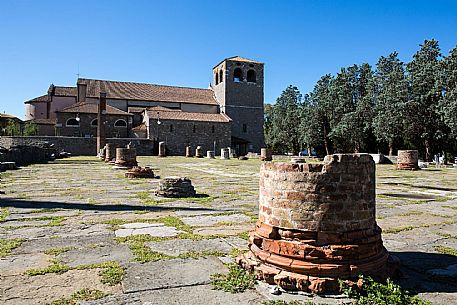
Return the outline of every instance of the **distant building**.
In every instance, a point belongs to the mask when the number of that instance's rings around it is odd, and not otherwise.
[[[3,135],[8,135],[7,130],[7,128],[6,128],[9,122],[9,121],[13,121],[16,125],[19,132],[22,128],[22,120],[12,115],[11,115],[4,113],[0,113],[0,136]]]
[[[185,145],[195,146],[200,145],[205,151],[230,146],[240,154],[245,154],[249,151],[259,151],[264,144],[263,125],[264,64],[259,62],[237,56],[225,59],[213,68],[213,82],[208,89],[191,88],[138,83],[78,78],[76,87],[50,86],[47,94],[25,102],[26,120],[31,120],[40,126],[40,134],[91,137],[96,135],[97,106],[101,92],[107,93],[107,118],[105,124],[108,137],[146,137],[156,141],[165,141],[171,154],[184,154]],[[53,130],[48,128],[53,125]]]

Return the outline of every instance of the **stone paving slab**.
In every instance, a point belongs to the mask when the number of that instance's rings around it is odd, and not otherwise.
[[[162,241],[158,242],[150,242],[146,244],[152,249],[150,250],[156,251],[172,256],[177,256],[184,253],[191,251],[199,252],[208,251],[216,251],[228,254],[233,248],[233,246],[220,237],[216,239],[202,240],[198,240],[182,239],[177,242],[173,240]]]
[[[215,257],[207,257],[209,258],[187,259],[178,259],[166,260],[141,264],[131,264],[127,270],[127,273],[123,282],[124,292],[128,293],[145,291],[157,289],[210,284],[210,274],[224,272],[226,269],[222,263]]]
[[[79,265],[90,264],[96,264],[105,262],[110,261],[116,261],[125,264],[133,260],[133,256],[127,245],[119,245],[110,245],[86,248],[81,248],[68,251],[58,255],[57,259],[65,263],[71,267],[75,267]]]
[[[49,260],[50,258],[48,255],[40,253],[32,253],[34,254],[17,255],[13,255],[2,258],[0,258],[0,276],[7,276],[20,274],[24,272],[28,269],[35,268],[42,268],[46,267],[50,264]]]
[[[251,230],[254,229],[254,224],[250,223],[245,224],[235,225],[225,226],[203,227],[196,228],[193,232],[196,234],[205,235],[203,236],[216,235],[236,235],[240,233],[246,232]]]
[[[78,236],[62,238],[61,237],[55,238],[47,238],[33,239],[27,240],[19,247],[12,252],[16,254],[32,253],[43,252],[52,248],[75,247],[100,246],[104,246],[116,244],[116,243],[113,239],[114,235],[111,233],[109,234],[102,234],[84,237],[85,238],[77,237]]]
[[[115,231],[116,237],[123,237],[137,235],[145,234],[157,237],[170,237],[175,236],[180,233],[184,233],[184,231],[178,230],[173,227],[166,226],[160,223],[127,223],[129,224],[124,224],[120,226],[121,228]]]
[[[14,305],[47,304],[59,298],[66,297],[83,288],[87,288],[96,289],[110,293],[121,293],[120,285],[113,286],[109,286],[101,283],[98,273],[100,269],[93,269],[91,270],[72,270],[62,274],[50,274],[34,276],[27,276],[25,275],[0,277],[0,303],[3,305]]]
[[[250,217],[243,214],[231,214],[229,215],[223,215],[213,216],[209,215],[190,217],[183,217],[182,220],[185,224],[193,226],[210,226],[214,225],[218,223],[239,223],[248,222],[252,219]]]
[[[114,235],[112,231],[110,230],[108,225],[102,224],[95,224],[91,225],[85,224],[79,224],[77,225],[54,226],[50,227],[30,227],[18,228],[14,230],[9,230],[5,233],[3,238],[20,238],[31,239],[44,238],[54,236],[58,236],[62,238],[78,236],[85,236],[102,235],[110,233]]]
[[[255,290],[249,290],[243,293],[235,294],[227,293],[220,291],[212,290],[210,285],[196,285],[198,286],[182,287],[145,291],[137,293],[132,293],[121,295],[110,296],[99,300],[82,302],[81,305],[122,305],[126,304],[133,305],[197,305],[195,304],[222,305],[233,304],[246,305],[261,304],[262,298],[257,294]]]

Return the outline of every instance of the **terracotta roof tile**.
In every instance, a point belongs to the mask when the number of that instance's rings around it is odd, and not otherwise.
[[[16,119],[21,120],[15,116],[4,113],[0,113],[0,117],[2,118],[11,119]]]
[[[55,86],[54,93],[55,96],[69,96],[76,97],[77,95],[77,87],[71,87],[59,86]]]
[[[43,95],[32,99],[25,102],[27,105],[27,103],[38,102],[48,102],[48,95],[46,94],[47,95]]]
[[[167,110],[156,109],[160,107],[153,107],[147,111],[148,117],[151,119],[157,120],[159,118],[165,120],[177,120],[192,121],[215,122],[219,122],[223,123],[226,122],[230,122],[231,120],[227,115],[220,113],[215,114],[213,113],[207,113],[187,112],[172,110],[167,109]]]
[[[61,112],[80,113],[98,113],[98,105],[93,103],[77,103],[58,111],[55,112]],[[132,114],[123,111],[109,105],[107,105],[106,108],[106,113],[112,115],[126,115],[131,116]]]
[[[87,97],[99,97],[100,92],[107,92],[107,98],[116,99],[141,100],[149,101],[176,102],[199,104],[217,105],[214,95],[214,92],[210,89],[205,89],[169,86],[150,84],[102,80],[88,79],[78,79],[78,83],[87,84]]]

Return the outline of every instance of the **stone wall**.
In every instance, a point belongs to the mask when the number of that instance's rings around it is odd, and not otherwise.
[[[220,148],[229,147],[231,143],[231,136],[230,123],[210,122],[175,120],[161,120],[161,124],[157,126],[157,120],[151,119],[149,123],[150,132],[149,137],[157,139],[166,143],[167,150],[167,154],[185,156],[186,146],[191,146],[193,152],[197,146],[201,146],[204,153],[209,150],[214,150],[214,141],[216,141],[216,151],[220,151]]]
[[[97,137],[97,125],[91,126],[91,122],[95,119],[97,119],[97,114],[81,113],[79,114],[80,120],[80,126],[78,127],[66,126],[67,120],[76,117],[76,113],[57,113],[57,123],[59,127],[56,127],[56,135],[61,136],[66,136],[75,137],[79,136],[84,137],[86,136],[91,137]],[[111,137],[126,138],[130,136],[129,131],[132,127],[129,121],[129,116],[119,115],[106,115],[105,118],[106,122],[105,127],[107,137]],[[115,127],[114,125],[117,120],[123,120],[127,123],[127,127]]]
[[[0,146],[8,149],[15,146],[41,146],[45,143],[54,144],[55,149],[59,152],[63,151],[68,152],[74,155],[87,155],[94,156],[97,154],[96,149],[96,138],[70,137],[0,137]],[[153,151],[153,141],[148,139],[128,138],[109,138],[105,141],[108,143],[112,143],[117,147],[125,147],[130,142],[133,144],[137,151],[137,155],[152,155]]]

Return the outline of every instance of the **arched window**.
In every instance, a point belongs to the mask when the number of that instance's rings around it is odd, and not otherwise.
[[[236,68],[234,71],[233,80],[235,82],[239,82],[243,81],[243,74],[241,69],[240,68]]]
[[[256,81],[256,75],[255,71],[251,69],[247,73],[247,82],[255,83]]]
[[[127,127],[127,123],[126,121],[122,119],[119,119],[115,122],[114,127],[120,127],[124,128]]]
[[[91,122],[91,127],[97,127],[98,125],[98,119],[93,119]]]
[[[196,133],[196,125],[193,125],[193,133]]]
[[[75,118],[71,118],[66,121],[66,126],[69,127],[78,127],[80,126],[79,121]]]
[[[222,83],[223,81],[223,72],[224,71],[220,70],[219,75],[219,82]]]
[[[215,125],[212,125],[212,133],[215,133]]]
[[[219,77],[218,72],[216,72],[215,75],[215,85],[218,85],[219,81],[218,83]]]
[[[173,124],[170,124],[169,130],[171,131],[169,132],[173,132],[174,131],[174,127]]]

